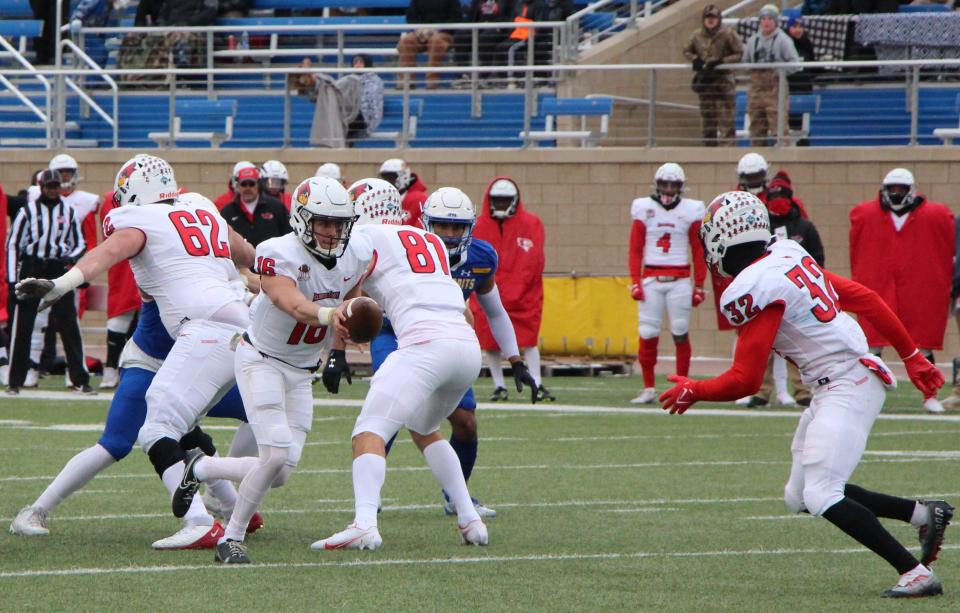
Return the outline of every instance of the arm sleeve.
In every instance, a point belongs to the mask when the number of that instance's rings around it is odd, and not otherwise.
[[[734,400],[754,393],[760,388],[776,334],[779,328],[784,312],[784,304],[774,303],[763,309],[759,315],[739,328],[734,359],[731,368],[716,378],[694,382],[694,390],[698,399],[718,401]]]
[[[876,292],[856,282],[824,269],[825,277],[832,285],[839,297],[842,309],[856,314],[866,319],[876,328],[878,332],[892,344],[901,358],[905,358],[915,352],[916,345],[903,325],[894,313]]]
[[[638,220],[633,220],[631,228],[630,244],[628,258],[630,274],[633,283],[638,285],[642,283],[643,257],[646,229],[644,223]]]
[[[735,30],[730,30],[730,36],[728,37],[729,45],[728,53],[722,58],[724,63],[736,63],[741,61],[744,51],[744,45],[742,40]]]
[[[691,36],[687,44],[682,51],[683,55],[688,61],[692,61],[698,58],[699,56],[697,52],[694,40],[694,36]]]
[[[695,287],[703,287],[706,276],[706,266],[704,253],[702,244],[699,237],[701,222],[697,221],[690,225],[688,232],[689,240],[691,248],[691,256],[693,268],[694,280]]]
[[[487,318],[490,329],[503,355],[509,357],[520,354],[513,325],[501,301],[496,283],[491,290],[485,294],[476,294],[479,303]]]

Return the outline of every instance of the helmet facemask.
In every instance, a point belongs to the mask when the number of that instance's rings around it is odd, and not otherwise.
[[[336,180],[320,177],[312,177],[302,182],[296,189],[292,202],[290,224],[306,249],[321,258],[332,260],[341,257],[345,252],[353,226],[357,218],[354,213],[354,203],[347,191]]]
[[[287,181],[281,178],[275,177],[266,177],[263,181],[263,188],[270,196],[277,197],[285,191],[287,183]]]
[[[740,187],[744,190],[756,196],[764,192],[767,184],[767,174],[766,170],[747,174],[741,174],[739,177]]]
[[[771,238],[769,215],[765,206],[758,198],[746,192],[735,191],[723,194],[714,199],[707,208],[700,229],[700,238],[703,244],[706,261],[713,272],[728,277],[734,276],[736,272],[725,270],[723,261],[731,247],[754,242],[768,243]]]
[[[428,231],[440,237],[444,243],[451,258],[466,253],[472,241],[472,234],[475,222],[440,218],[427,218],[424,225]]]
[[[298,210],[298,216],[303,219],[306,230],[306,234],[300,234],[300,238],[307,250],[323,258],[334,259],[341,257],[345,252],[354,223],[356,218],[333,217],[311,213],[305,206]]]
[[[671,208],[677,205],[681,201],[684,186],[683,182],[666,180],[657,180],[655,184],[655,196],[658,203],[667,208]]]
[[[881,199],[884,205],[894,212],[900,212],[912,208],[916,201],[916,193],[915,186],[911,185],[895,184],[883,185],[881,192]]]

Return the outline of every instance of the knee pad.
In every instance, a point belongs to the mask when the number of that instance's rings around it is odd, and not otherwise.
[[[185,453],[177,441],[169,438],[161,438],[152,445],[147,452],[148,456],[158,475],[162,477],[163,473],[170,467],[186,459]]]
[[[643,320],[639,320],[638,333],[642,339],[658,338],[660,333],[659,322],[652,322]]]
[[[813,515],[819,517],[825,511],[838,502],[843,499],[844,495],[842,485],[836,488],[805,487],[803,493],[803,503],[807,510]]]
[[[679,336],[686,336],[689,331],[689,316],[685,318],[670,319],[670,328],[672,336],[676,337]]]
[[[285,449],[289,448],[292,442],[292,434],[289,426],[285,424],[257,423],[251,425],[257,441],[261,447],[266,446],[281,448]]]
[[[180,439],[180,445],[183,450],[187,450],[195,448],[199,448],[206,456],[212,456],[216,454],[217,450],[212,438],[198,426]]]

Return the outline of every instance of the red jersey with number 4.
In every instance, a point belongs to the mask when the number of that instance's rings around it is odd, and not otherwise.
[[[724,291],[720,301],[723,313],[732,325],[739,327],[757,316],[764,308],[777,303],[784,305],[784,313],[773,347],[776,352],[794,362],[801,372],[803,382],[809,384],[823,378],[835,378],[850,368],[851,363],[867,353],[868,348],[865,335],[856,320],[839,309],[837,293],[813,258],[797,242],[790,240],[778,240],[770,246],[767,254],[742,271]]]
[[[228,279],[236,274],[229,247],[228,226],[212,202],[200,194],[188,193],[180,196],[176,205],[158,204],[119,207],[111,211],[104,220],[104,236],[108,237],[115,231],[127,228],[137,229],[144,234],[146,241],[140,253],[129,260],[138,286],[156,301],[165,327],[172,337],[176,337],[183,322],[188,319],[208,319],[223,307],[239,300]]]
[[[373,265],[362,287],[384,310],[396,333],[399,348],[434,340],[453,339],[476,341],[476,335],[463,316],[466,308],[461,288],[451,276],[447,249],[439,237],[422,229],[408,226],[365,225],[354,229],[351,244],[358,234],[369,241],[373,251]]]
[[[695,283],[699,286],[704,282],[706,270],[698,235],[699,229],[705,211],[704,202],[683,198],[675,207],[668,209],[649,197],[635,199],[630,207],[634,227],[631,234],[630,257],[631,275],[634,283],[640,283],[641,277],[658,276],[689,277],[691,258],[690,253],[692,248]]]
[[[348,292],[360,283],[372,256],[372,249],[363,236],[352,236],[343,255],[335,260],[335,266],[329,269],[304,247],[298,235],[289,233],[283,236],[266,240],[257,246],[255,270],[263,277],[282,276],[291,279],[303,295],[319,306],[335,307],[341,303]],[[251,324],[246,331],[255,349],[291,364],[305,369],[316,368],[331,339],[327,326],[315,327],[301,323],[274,305],[266,293],[260,292],[251,305]]]

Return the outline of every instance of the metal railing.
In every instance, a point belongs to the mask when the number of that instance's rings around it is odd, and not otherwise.
[[[8,52],[24,69],[27,75],[38,80],[44,89],[45,95],[45,112],[41,111],[30,98],[26,95],[7,78],[5,74],[0,73],[0,82],[17,97],[19,101],[44,123],[47,143],[50,144],[52,139],[51,94],[51,82],[46,78],[16,49],[4,37],[0,36],[0,46]],[[10,71],[6,73],[17,76],[23,76],[24,71]]]
[[[108,74],[79,47],[69,39],[62,39],[60,42],[61,46],[66,47],[73,53],[75,58],[89,67],[94,73],[105,81],[111,90],[112,94],[112,115],[108,115],[91,97],[82,87],[82,78],[79,84],[69,76],[65,78],[66,85],[80,97],[84,103],[102,118],[112,128],[112,148],[117,148],[119,144],[119,89],[115,80]]]

